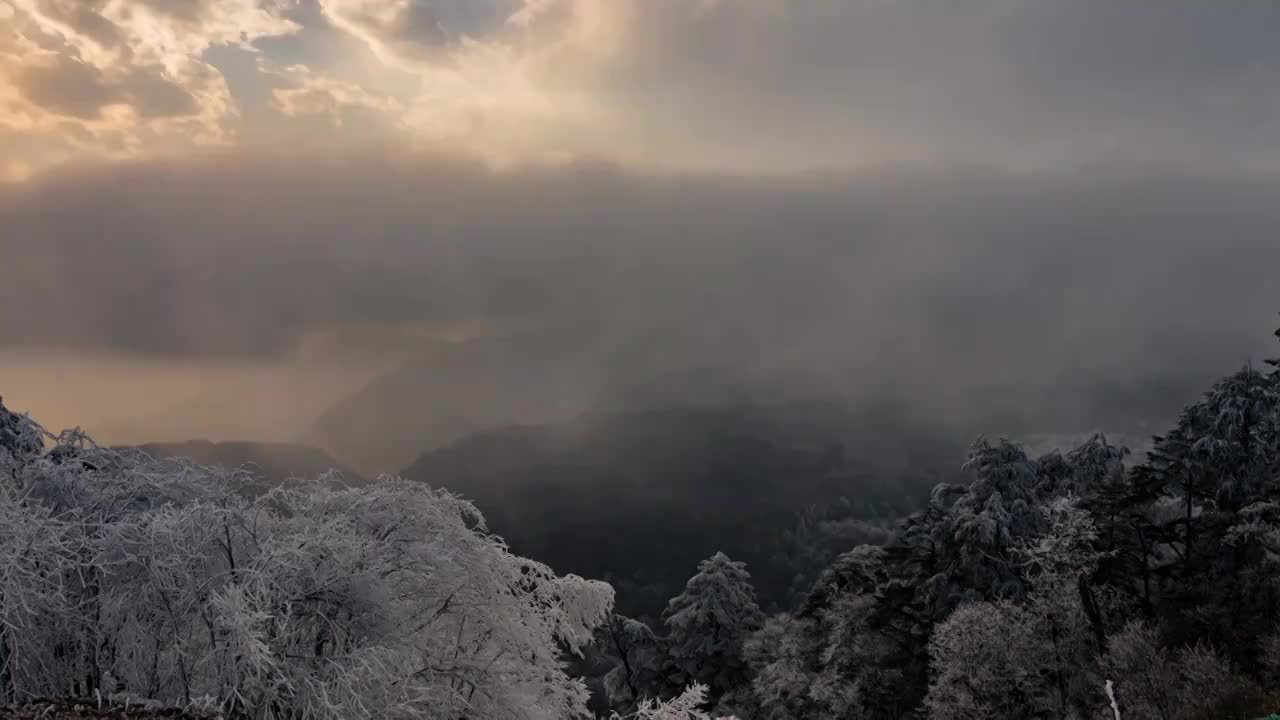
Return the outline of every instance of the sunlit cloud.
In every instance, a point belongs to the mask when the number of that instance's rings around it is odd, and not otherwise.
[[[233,44],[248,47],[255,39],[294,32],[299,28],[282,15],[285,4],[267,5],[247,0],[210,0],[188,3],[172,3],[153,0],[13,0],[5,5],[8,18],[0,33],[0,133],[41,135],[52,147],[19,159],[28,168],[67,157],[136,157],[147,153],[234,144],[237,109],[223,76],[201,57],[211,46]]]
[[[0,144],[17,145],[24,165],[39,169],[58,161],[185,153],[257,143],[281,146],[296,132],[300,148],[396,145],[407,151],[448,149],[507,163],[589,157],[646,168],[746,172],[859,166],[972,164],[1027,168],[1083,165],[1099,159],[1264,168],[1275,161],[1280,129],[1280,52],[1262,29],[1280,23],[1280,5],[1227,0],[1208,9],[1199,0],[1119,4],[1094,0],[977,0],[959,5],[918,0],[339,0],[0,0]]]
[[[402,113],[401,105],[395,98],[376,95],[355,84],[337,80],[314,73],[303,64],[286,67],[280,75],[288,79],[290,87],[275,88],[272,92],[276,108],[280,113],[290,117],[321,116],[328,118],[337,126],[343,125],[343,113],[352,110],[364,110],[394,116]]]

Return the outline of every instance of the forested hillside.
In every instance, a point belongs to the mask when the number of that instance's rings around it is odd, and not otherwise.
[[[747,718],[1107,718],[1144,719],[1258,718],[1280,709],[1280,373],[1273,360],[1264,368],[1246,366],[1214,383],[1140,459],[1100,434],[1071,450],[1034,456],[1007,439],[978,439],[969,452],[964,482],[937,484],[925,506],[902,519],[887,542],[851,547],[826,568],[801,601],[786,612],[762,616],[747,566],[719,553],[700,565],[682,593],[671,599],[660,623],[646,624],[616,615],[599,631],[588,673],[611,707],[625,711],[643,697],[670,695],[690,679],[706,683],[719,712]]]
[[[77,430],[51,436],[26,416],[0,410],[0,699],[20,705],[41,698],[104,698],[107,703],[147,702],[237,718],[412,718],[472,719],[611,717],[673,720],[734,716],[742,720],[1031,718],[1152,720],[1255,719],[1280,707],[1280,363],[1243,367],[1214,382],[1140,458],[1100,433],[1073,448],[1034,455],[1007,438],[979,438],[955,477],[937,484],[894,524],[867,521],[895,508],[891,495],[863,484],[840,445],[803,446],[749,412],[669,411],[479,436],[416,465],[492,500],[515,537],[558,516],[576,520],[540,550],[564,556],[551,566],[514,554],[469,501],[417,480],[386,478],[359,488],[321,480],[261,489],[262,476],[98,446]],[[636,549],[667,564],[716,543],[728,548],[791,547],[753,566],[719,547],[687,565],[687,581],[651,617],[631,618],[625,598],[639,583],[610,584],[560,572]],[[792,530],[780,533],[768,513],[776,498],[851,489],[845,502],[794,508]],[[707,535],[672,536],[662,514],[677,506],[698,508]],[[652,456],[607,476],[601,458],[618,458],[620,448],[641,448]],[[533,463],[538,483],[513,487],[508,471]],[[613,525],[618,543],[595,553],[564,547],[603,544],[602,527]],[[680,469],[703,466],[710,452],[718,473],[691,476]],[[801,478],[784,495],[771,494],[787,476]]]
[[[697,561],[721,550],[751,564],[763,603],[776,607],[815,578],[818,571],[847,545],[885,536],[895,520],[924,501],[934,483],[957,478],[963,447],[933,431],[890,415],[856,415],[824,406],[675,408],[584,417],[571,422],[507,428],[481,433],[426,455],[401,473],[407,478],[445,486],[475,502],[515,551],[540,559],[561,570],[607,579],[620,590],[620,610],[629,614],[657,616]]]

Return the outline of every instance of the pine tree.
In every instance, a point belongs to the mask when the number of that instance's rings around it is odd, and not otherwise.
[[[1020,447],[1004,439],[993,445],[981,438],[973,447],[965,467],[974,474],[974,481],[951,508],[950,556],[947,570],[953,582],[958,584],[968,599],[1016,595],[1022,592],[1021,578],[1009,562],[1009,552],[1023,539],[1034,535],[1043,529],[1043,517],[1039,510],[1036,491],[1038,468]]]
[[[699,572],[687,582],[685,590],[670,601],[663,617],[669,630],[666,640],[670,669],[668,680],[679,688],[696,682],[707,685],[712,699],[717,700],[729,691],[746,687],[749,677],[743,655],[743,644],[747,637],[760,628],[763,620],[745,563],[733,561],[721,551],[699,564]]]
[[[1200,401],[1184,409],[1174,430],[1158,438],[1147,462],[1135,469],[1135,490],[1150,508],[1138,528],[1153,540],[1143,548],[1154,589],[1152,603],[1176,631],[1175,638],[1186,643],[1202,637],[1235,638],[1230,644],[1237,660],[1251,661],[1251,639],[1259,632],[1277,599],[1276,589],[1258,565],[1259,555],[1246,543],[1225,543],[1233,529],[1249,523],[1244,511],[1274,499],[1280,401],[1275,375],[1247,366],[1215,383]],[[1159,559],[1171,555],[1172,562]]]

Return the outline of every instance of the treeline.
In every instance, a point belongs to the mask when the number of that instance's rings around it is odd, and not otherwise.
[[[765,720],[829,718],[1099,718],[1133,720],[1259,718],[1280,708],[1280,372],[1272,360],[1265,368],[1245,367],[1215,383],[1137,463],[1126,450],[1098,434],[1070,452],[1033,457],[1009,440],[978,440],[965,463],[968,483],[937,485],[925,507],[903,519],[885,543],[856,545],[838,557],[790,611],[765,618],[757,604],[746,567],[720,554],[704,562],[658,623],[647,624],[614,615],[597,634],[590,674],[602,675],[598,689],[613,710],[626,714],[646,697],[670,697],[690,682],[705,683],[718,714]]]

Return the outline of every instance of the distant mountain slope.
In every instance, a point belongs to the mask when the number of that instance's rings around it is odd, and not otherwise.
[[[422,453],[445,446],[469,434],[500,426],[566,421],[583,413],[632,411],[672,406],[725,406],[764,401],[815,385],[804,373],[760,370],[742,359],[754,356],[743,341],[708,331],[693,339],[665,329],[652,335],[600,337],[571,329],[526,332],[431,343],[412,359],[355,390],[323,412],[300,437],[301,442],[326,449],[367,473],[394,471],[410,463]]]
[[[147,404],[148,409],[140,411],[129,403],[120,403],[112,420],[82,425],[95,438],[113,444],[134,444],[148,442],[181,443],[192,438],[208,438],[214,441],[248,439],[275,442],[297,442],[301,430],[353,388],[367,382],[370,373],[344,369],[308,366],[295,372],[275,369],[244,369],[192,370],[190,377],[199,378],[199,390],[166,405]],[[136,393],[148,392],[151,387],[131,376],[121,387],[132,387]],[[166,397],[162,389],[155,392],[161,397]]]
[[[409,463],[422,452],[445,445],[472,432],[505,424],[546,421],[581,413],[589,404],[586,396],[596,384],[588,362],[566,348],[569,341],[558,336],[533,338],[521,336],[436,344],[411,361],[374,379],[323,411],[299,437],[302,443],[324,448],[344,458],[366,473],[392,472]]]
[[[917,372],[910,357],[890,374],[831,369],[814,370],[760,362],[750,344],[713,335],[695,340],[662,337],[587,341],[568,332],[533,332],[438,343],[331,404],[298,438],[301,443],[326,449],[367,474],[396,471],[423,453],[443,447],[472,433],[500,426],[563,422],[582,414],[653,410],[665,407],[726,407],[793,402],[841,404],[848,409],[880,404],[950,428],[957,441],[966,442],[978,434],[1077,433],[1100,427],[1142,438],[1172,420],[1184,403],[1191,401],[1213,374],[1190,372],[1173,374],[1138,364],[1124,371],[1101,368],[1091,371],[1046,370],[1041,377],[990,377],[980,383],[965,379],[965,374]],[[699,343],[715,346],[706,352]]]
[[[183,457],[201,465],[218,466],[230,469],[242,468],[258,477],[263,484],[274,485],[290,479],[314,478],[332,469],[341,473],[345,483],[353,485],[363,484],[369,481],[355,470],[345,466],[324,451],[302,445],[286,443],[265,443],[244,441],[216,442],[201,439],[176,443],[152,443],[133,446],[157,458]]]
[[[558,571],[611,579],[619,588],[619,607],[626,613],[654,613],[683,584],[698,562],[718,550],[748,562],[766,601],[779,599],[791,580],[791,569],[778,558],[780,540],[794,527],[797,514],[809,505],[850,497],[867,517],[895,517],[909,508],[934,483],[954,474],[963,459],[963,448],[887,417],[851,418],[827,407],[676,408],[604,415],[538,426],[517,426],[479,433],[424,456],[402,472],[406,477],[446,487],[475,501],[496,533],[502,534],[516,551],[549,563]]]

